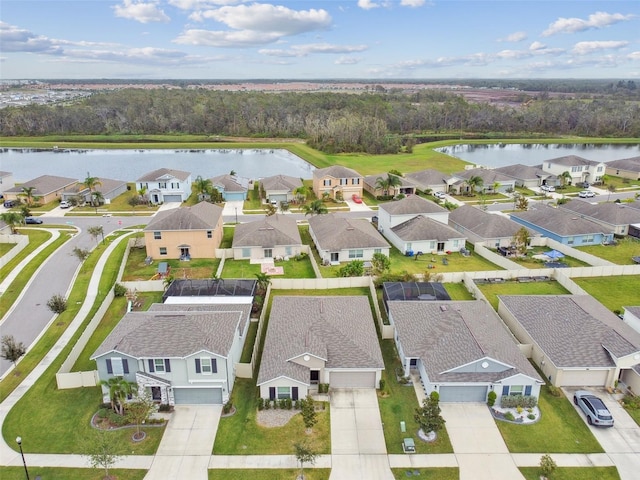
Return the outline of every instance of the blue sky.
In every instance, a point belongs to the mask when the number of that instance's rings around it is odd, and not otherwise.
[[[495,78],[599,78],[640,79],[640,2],[636,0],[619,1],[547,0],[529,1],[433,0],[308,0],[267,2],[235,0],[3,0],[0,21],[0,74],[3,79],[65,78],[170,79],[382,79]]]

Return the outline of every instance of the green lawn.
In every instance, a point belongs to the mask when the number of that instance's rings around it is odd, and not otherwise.
[[[415,469],[413,468],[409,469],[403,468],[393,468],[391,469],[395,479],[398,480],[410,478],[406,472],[409,471],[413,474],[410,476],[415,476],[414,472],[419,472],[420,479],[445,480],[459,480],[459,468],[455,467],[450,467],[448,468],[419,468]]]
[[[129,211],[144,214],[151,214],[158,210],[158,206],[148,205],[139,205],[132,207],[128,202],[130,198],[138,195],[136,190],[135,183],[128,183],[129,190],[111,200],[109,204],[105,204],[98,207],[98,211],[101,215],[104,212],[118,212]],[[72,212],[77,212],[96,213],[96,207],[86,206],[84,207],[74,207]],[[96,188],[99,190],[99,186]]]
[[[262,201],[262,198],[260,198],[259,191],[253,190],[248,190],[247,198],[244,202],[243,206],[243,210],[264,210],[265,206]]]
[[[542,386],[539,401],[541,415],[540,422],[524,425],[513,424],[500,421],[495,421],[511,453],[534,453],[538,452],[555,453],[602,453],[603,450],[587,426],[573,407],[570,400],[564,397],[555,397],[550,394],[547,386]]]
[[[247,363],[251,362],[254,346],[256,339],[258,327],[259,322],[255,321],[251,321],[249,325],[247,333],[246,339],[240,361],[242,363]]]
[[[21,229],[20,232],[29,237],[29,244],[22,250],[9,262],[0,270],[0,281],[4,280],[11,271],[32,252],[45,242],[52,237],[51,232],[41,230]]]
[[[383,426],[386,446],[389,454],[402,454],[402,440],[407,437],[414,437],[417,453],[454,453],[445,429],[439,432],[437,440],[432,443],[424,442],[418,438],[417,433],[419,426],[414,420],[414,413],[419,404],[413,386],[400,384],[396,379],[395,372],[401,365],[392,340],[382,340],[381,346],[386,368],[382,373],[382,377],[385,381],[385,388],[383,393],[379,395],[378,400]],[[401,432],[400,421],[406,422],[406,433]]]
[[[431,255],[429,252],[419,256],[410,257],[404,256],[396,247],[391,247],[390,255],[391,265],[391,272],[398,274],[405,271],[411,274],[427,274],[436,275],[440,273],[452,272],[469,271],[502,270],[502,268],[492,263],[480,256],[474,253],[467,257],[463,256],[458,252],[451,253],[450,255]],[[447,259],[448,265],[443,265],[443,259]],[[429,268],[430,265],[436,268]]]
[[[299,469],[218,469],[214,470],[209,470],[208,480],[296,480],[300,472]],[[330,475],[331,469],[323,469],[309,468],[307,465],[304,470],[304,476],[305,480],[328,480]]]
[[[227,249],[232,247],[232,243],[234,234],[235,232],[235,228],[233,227],[223,227],[223,236],[220,247],[222,249]]]
[[[616,467],[558,467],[550,478],[554,480],[619,480],[620,478]],[[522,467],[518,468],[527,480],[540,480],[540,471],[539,467]]]
[[[533,255],[538,255],[550,251],[551,249],[547,247],[535,247],[531,250],[528,250],[526,257],[508,258],[511,260],[521,265],[526,268],[532,269],[541,268],[545,268],[545,260],[533,258]],[[566,264],[570,267],[577,267],[588,266],[590,264],[569,256],[566,256],[560,259],[561,262]]]
[[[618,239],[616,245],[599,245],[576,247],[577,250],[580,250],[593,255],[620,265],[633,264],[632,256],[640,256],[640,239],[635,239],[630,237],[626,237],[619,240]]]
[[[508,282],[493,284],[479,284],[478,287],[496,311],[498,307],[498,295],[559,295],[570,293],[556,281],[533,282],[527,283],[520,283],[516,281],[506,281]]]
[[[29,474],[31,479],[40,478],[47,480],[102,480],[104,476],[104,469],[76,468],[28,467]],[[148,471],[144,470],[110,469],[109,474],[115,480],[143,480]],[[23,467],[0,467],[0,477],[3,480],[25,480],[25,472]]]
[[[274,261],[275,267],[282,266],[285,274],[273,276],[273,278],[315,278],[315,273],[308,257],[300,260],[291,259],[287,261]],[[235,260],[231,259],[225,261],[222,273],[222,278],[250,278],[255,279],[255,275],[261,272],[261,264],[251,264],[249,260]]]
[[[0,243],[0,257],[4,256],[7,252],[9,252],[12,248],[16,246],[16,244],[14,243]]]
[[[629,276],[590,277],[580,278],[573,278],[574,282],[612,311],[622,311],[622,306],[640,305],[640,275]]]
[[[445,283],[444,286],[447,292],[450,296],[452,300],[473,300],[474,298],[463,283]]]

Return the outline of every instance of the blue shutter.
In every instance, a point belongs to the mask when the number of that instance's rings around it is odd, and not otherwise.
[[[299,399],[298,389],[299,388],[294,386],[293,388],[292,386],[292,400],[294,400],[294,401]]]
[[[274,387],[269,387],[269,396],[270,400],[275,400],[276,398],[276,388]]]
[[[155,369],[154,368],[154,363],[153,359],[149,359],[148,361],[149,371],[150,373],[154,373]]]
[[[527,385],[526,387],[525,385],[525,394],[526,396],[530,396],[532,391],[532,387],[531,385]]]
[[[113,372],[111,359],[106,359],[106,363],[107,371],[108,374],[112,374]]]
[[[166,359],[164,360],[165,364],[165,370],[167,373],[171,372],[170,364],[170,360],[169,359]]]
[[[129,373],[128,359],[122,359],[123,369],[124,374],[129,374],[130,372]]]
[[[504,385],[502,391],[502,395],[506,396],[509,395],[509,387],[508,385]]]
[[[196,373],[201,373],[201,363],[199,358],[196,358],[195,361],[195,367]]]
[[[212,373],[216,373],[218,372],[217,367],[217,359],[213,358],[211,358]]]

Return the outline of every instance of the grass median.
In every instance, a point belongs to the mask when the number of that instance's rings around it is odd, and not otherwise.
[[[42,467],[28,467],[30,478],[40,478],[48,480],[95,480],[102,477],[103,469],[77,468],[64,468]],[[120,480],[143,480],[147,472],[147,470],[109,469],[110,478]],[[25,476],[25,472],[23,467],[0,467],[0,477],[3,480],[24,480]]]

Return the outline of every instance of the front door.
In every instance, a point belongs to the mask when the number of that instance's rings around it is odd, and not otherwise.
[[[313,384],[318,384],[319,382],[319,373],[321,373],[317,370],[311,370],[310,373],[310,383]]]
[[[151,388],[151,392],[152,400],[160,402],[161,400],[161,387],[157,386],[152,386]]]
[[[189,247],[180,247],[180,254],[181,260],[186,260],[190,259],[190,256]]]
[[[443,252],[445,248],[445,243],[443,242],[438,242],[437,247],[437,251],[439,252]]]

